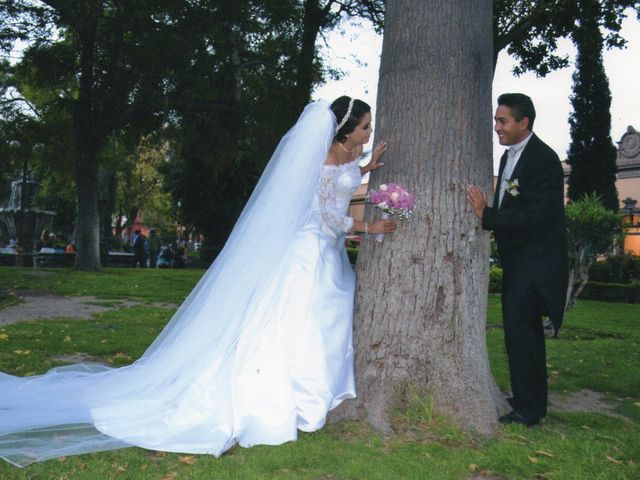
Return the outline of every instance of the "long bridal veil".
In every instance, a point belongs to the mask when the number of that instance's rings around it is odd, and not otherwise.
[[[250,347],[270,320],[268,315],[253,315],[258,308],[264,313],[272,277],[277,275],[291,238],[306,221],[311,211],[314,190],[333,137],[336,120],[327,102],[319,101],[307,106],[297,122],[282,139],[266,168],[221,253],[160,334],[139,360],[128,366],[115,369],[98,364],[85,363],[56,368],[43,375],[23,378],[0,373],[0,457],[18,466],[55,457],[120,448],[133,445],[160,450],[220,454],[234,443],[234,392],[229,379],[251,352],[238,348],[239,339]]]

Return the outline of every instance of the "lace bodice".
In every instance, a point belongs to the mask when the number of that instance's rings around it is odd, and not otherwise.
[[[361,178],[358,158],[345,164],[339,165],[323,165],[319,181],[315,192],[314,205],[314,213],[318,214],[323,224],[334,230],[345,232],[349,231],[353,224],[353,218],[347,215],[352,195],[361,183]]]

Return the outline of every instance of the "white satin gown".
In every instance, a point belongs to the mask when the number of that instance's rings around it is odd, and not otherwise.
[[[355,277],[344,247],[345,235],[354,222],[347,214],[350,200],[361,179],[357,160],[340,166],[322,165],[309,219],[293,238],[263,290],[240,312],[232,312],[243,317],[229,328],[211,323],[220,306],[212,304],[206,291],[199,291],[181,316],[183,325],[164,340],[161,335],[153,352],[130,366],[114,369],[94,364],[83,364],[55,369],[44,375],[24,379],[0,373],[0,457],[20,466],[52,457],[133,446],[159,450],[219,455],[234,445],[279,444],[296,439],[298,430],[313,431],[323,427],[328,411],[355,395],[353,364],[352,329]],[[217,289],[233,283],[233,274],[216,282]]]

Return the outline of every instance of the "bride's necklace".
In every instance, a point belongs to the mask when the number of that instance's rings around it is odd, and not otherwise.
[[[338,144],[344,152],[348,153],[352,153],[353,151],[353,149],[349,150],[345,148],[341,142],[337,142]]]

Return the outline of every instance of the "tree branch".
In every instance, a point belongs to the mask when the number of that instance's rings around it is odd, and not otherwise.
[[[20,102],[25,104],[33,113],[36,117],[41,118],[41,113],[37,109],[34,104],[29,101],[23,97],[16,97],[11,94],[11,97],[3,99],[1,102],[3,104],[7,104],[16,103]]]
[[[528,15],[523,18],[518,22],[516,22],[512,28],[508,30],[503,34],[496,35],[494,43],[494,49],[496,53],[507,47],[510,44],[517,40],[525,38],[530,29],[538,22],[540,21],[546,9],[545,4],[547,2],[540,2],[534,10]]]
[[[77,9],[73,7],[73,2],[69,0],[40,0],[45,4],[55,10],[63,21],[73,27],[74,29],[79,30],[82,24],[82,19],[78,14]]]

